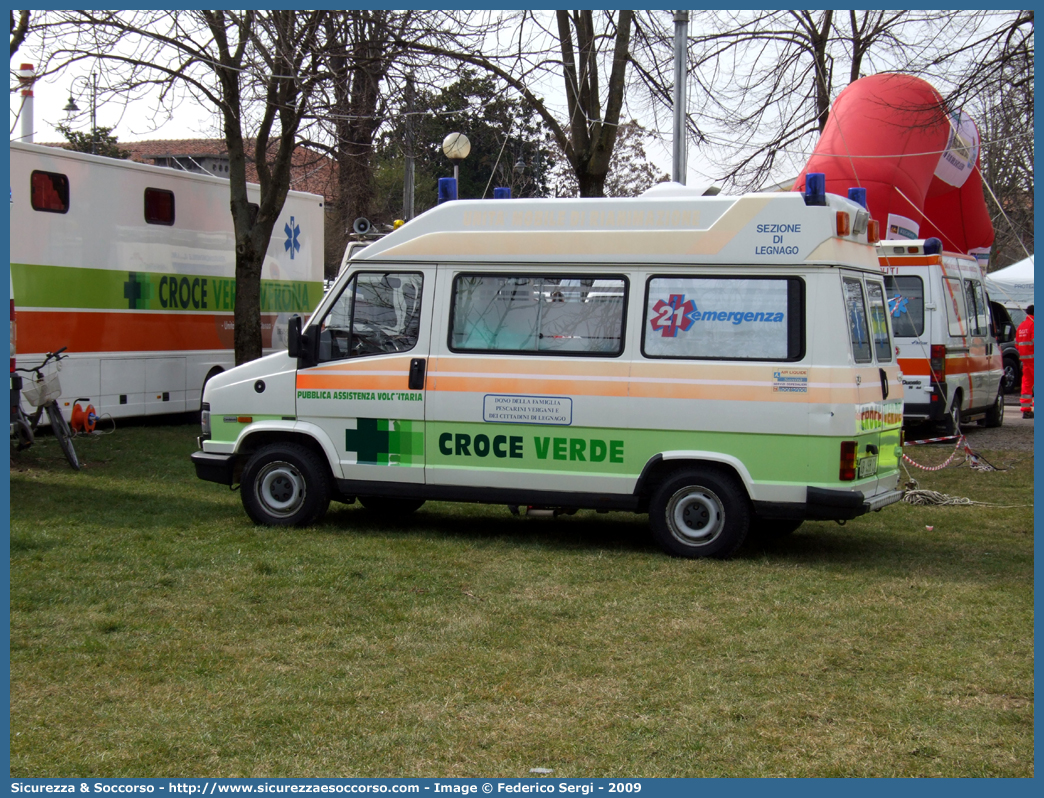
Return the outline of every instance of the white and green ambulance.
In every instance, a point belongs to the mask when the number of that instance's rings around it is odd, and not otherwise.
[[[424,214],[345,260],[336,283],[307,322],[291,318],[288,349],[215,376],[205,386],[202,448],[192,456],[199,478],[240,487],[245,510],[257,524],[311,524],[323,516],[331,500],[360,503],[373,512],[406,513],[429,500],[499,503],[540,513],[586,509],[648,512],[653,534],[667,552],[683,557],[729,557],[752,529],[786,534],[807,519],[848,520],[898,501],[903,392],[890,331],[883,277],[866,229],[875,230],[863,207],[835,195],[786,193],[707,198],[667,185],[634,199],[451,201]]]

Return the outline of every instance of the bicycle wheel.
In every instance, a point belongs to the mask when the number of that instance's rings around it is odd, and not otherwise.
[[[80,464],[72,442],[73,434],[56,403],[52,401],[46,405],[46,411],[51,424],[54,435],[72,468],[76,470],[80,470]]]
[[[29,421],[26,417],[23,411],[19,408],[15,408],[16,416],[13,423],[14,429],[12,436],[12,443],[15,444],[17,451],[21,451],[30,447],[34,442],[34,437],[33,430]]]

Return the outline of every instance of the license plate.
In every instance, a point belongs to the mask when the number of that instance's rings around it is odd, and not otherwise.
[[[858,470],[858,474],[859,478],[864,478],[872,476],[876,473],[878,465],[878,455],[869,455],[859,461]]]

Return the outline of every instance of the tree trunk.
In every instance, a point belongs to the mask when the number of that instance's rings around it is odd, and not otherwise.
[[[339,53],[330,59],[334,76],[338,177],[337,220],[345,240],[349,236],[355,219],[371,217],[377,191],[373,166],[373,146],[378,123],[378,107],[381,99],[380,86],[385,77],[392,57],[389,27],[390,11],[343,11],[346,16],[339,31],[331,22],[330,37],[338,40]]]

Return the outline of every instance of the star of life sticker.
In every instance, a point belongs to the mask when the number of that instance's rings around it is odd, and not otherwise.
[[[289,223],[284,225],[284,231],[287,237],[284,243],[284,250],[289,251],[291,260],[295,258],[295,252],[299,252],[301,248],[299,240],[300,230],[300,226],[295,223],[295,217],[291,215]]]
[[[654,331],[661,331],[663,337],[676,337],[679,329],[684,332],[689,330],[695,322],[694,315],[698,308],[693,301],[686,299],[684,294],[671,294],[668,301],[659,300],[653,307],[653,312],[657,314],[650,322]]]

